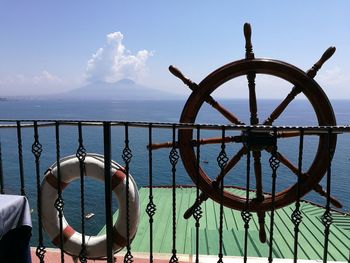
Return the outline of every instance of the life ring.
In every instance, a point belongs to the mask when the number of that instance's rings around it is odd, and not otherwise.
[[[58,196],[57,187],[58,189],[57,174],[57,164],[55,163],[47,171],[41,185],[41,215],[43,227],[54,245],[59,246],[60,242],[60,231],[59,214],[54,204]],[[112,189],[117,198],[119,211],[117,220],[113,227],[113,248],[115,252],[120,250],[127,245],[126,221],[127,216],[126,201],[126,176],[124,168],[113,160],[111,163]],[[138,191],[136,184],[130,174],[129,176],[129,226],[130,240],[133,239],[136,233],[140,216],[140,208]],[[63,215],[63,250],[67,253],[74,256],[79,256],[82,246],[82,234],[72,228]],[[71,182],[75,179],[80,178],[80,165],[77,156],[68,156],[60,160],[61,186],[62,191]],[[87,254],[87,258],[93,259],[106,257],[107,249],[106,234],[99,236],[85,236],[85,242]],[[88,153],[84,160],[86,176],[104,181],[104,158],[100,155]]]

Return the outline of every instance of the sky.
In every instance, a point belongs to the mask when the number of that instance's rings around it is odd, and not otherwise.
[[[230,62],[244,58],[244,49],[243,24],[248,21],[252,27],[252,40],[255,56],[277,59],[290,63],[305,71],[311,67],[329,46],[334,46],[338,49],[335,54],[321,69],[315,79],[330,98],[339,99],[350,98],[350,1],[295,0],[291,1],[228,1],[181,0],[173,1],[160,0],[150,1],[109,1],[63,0],[59,1],[39,0],[28,1],[10,0],[0,0],[0,97],[15,95],[55,94],[99,81],[112,83],[125,78],[131,79],[145,86],[188,96],[191,92],[179,80],[169,73],[168,66],[175,65],[188,77],[198,83],[214,70]],[[264,98],[273,98],[284,97],[290,90],[291,84],[268,76],[261,76],[256,79],[257,96]],[[245,98],[248,93],[244,78],[232,80],[232,85],[224,86],[217,91],[218,96],[229,98]]]

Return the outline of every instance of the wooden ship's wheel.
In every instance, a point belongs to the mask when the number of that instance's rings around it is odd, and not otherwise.
[[[229,208],[243,211],[249,207],[250,212],[257,212],[260,225],[260,241],[265,242],[264,222],[265,212],[285,206],[297,201],[297,183],[293,185],[275,193],[274,204],[271,195],[263,194],[261,159],[261,151],[274,152],[275,139],[300,136],[300,132],[291,131],[279,132],[274,135],[270,132],[243,132],[238,136],[219,138],[209,138],[196,141],[193,129],[180,129],[178,133],[178,140],[177,145],[179,149],[182,161],[187,172],[191,178],[201,189],[201,194],[194,204],[186,212],[184,217],[189,218],[200,203],[210,198]],[[329,59],[335,51],[334,47],[328,48],[317,63],[309,70],[305,72],[290,64],[278,60],[255,58],[252,48],[251,37],[251,27],[247,22],[244,26],[244,34],[246,42],[246,49],[245,58],[222,66],[210,74],[198,84],[185,77],[177,68],[170,65],[169,69],[171,73],[182,80],[192,91],[183,109],[180,119],[180,123],[195,123],[199,112],[204,103],[208,103],[234,125],[246,125],[231,112],[225,108],[212,97],[212,93],[229,81],[244,75],[247,77],[249,93],[250,125],[272,125],[299,93],[303,93],[311,105],[316,117],[319,126],[336,126],[336,120],[331,104],[320,86],[313,79],[325,61]],[[319,183],[326,172],[336,147],[336,134],[332,134],[330,139],[326,134],[318,134],[318,146],[313,160],[310,166],[301,173],[301,182],[299,186],[300,197],[313,190],[325,198],[327,194]],[[291,83],[293,87],[291,91],[266,120],[260,122],[258,117],[255,87],[255,79],[257,74],[274,76]],[[253,155],[255,180],[255,197],[247,199],[224,189],[222,194],[220,184],[225,176],[248,152]],[[204,168],[200,166],[196,156],[196,145],[201,144],[220,143],[223,141],[243,144],[236,154],[231,157],[225,165],[222,172],[214,179],[208,175]],[[275,157],[294,174],[298,176],[298,168],[281,153],[275,150]],[[153,148],[170,147],[171,143],[150,145]],[[332,196],[330,200],[335,207],[341,207],[341,204]],[[305,133],[305,135],[316,135],[311,133]]]

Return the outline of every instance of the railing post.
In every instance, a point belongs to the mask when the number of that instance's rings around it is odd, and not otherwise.
[[[178,262],[177,252],[176,247],[176,165],[178,161],[179,157],[179,155],[176,149],[176,128],[175,124],[173,124],[172,129],[172,148],[170,152],[169,159],[172,166],[172,232],[173,230],[172,237],[172,243],[173,241],[172,250],[172,255],[169,262],[172,263]]]
[[[150,233],[150,240],[149,263],[153,263],[153,217],[155,213],[156,209],[156,206],[153,201],[153,167],[152,152],[152,148],[148,147],[149,168],[149,201],[146,208],[146,213],[147,213],[149,217]],[[152,124],[149,124],[149,130],[148,134],[149,136],[149,140],[148,145],[151,146],[152,144]]]
[[[5,193],[4,188],[3,173],[3,169],[2,156],[1,141],[0,139],[0,194],[4,194]]]
[[[59,235],[60,241],[59,239],[59,244],[61,252],[61,263],[65,262],[64,261],[64,255],[63,246],[64,242],[63,235],[63,215],[64,201],[62,197],[61,173],[60,164],[60,141],[59,128],[59,124],[56,120],[55,124],[55,128],[56,146],[56,155],[57,175],[57,193],[58,195],[56,200],[55,201],[54,205],[58,212],[59,222],[60,231]]]
[[[298,170],[297,177],[298,175],[297,188],[297,193],[296,191],[297,198],[295,208],[291,216],[292,221],[294,225],[294,263],[296,263],[298,259],[297,257],[298,253],[298,246],[299,228],[299,224],[300,224],[302,219],[302,215],[300,209],[300,190],[302,171],[303,150],[304,135],[304,131],[301,127],[300,132],[299,143],[298,164]]]
[[[34,121],[34,142],[32,145],[32,152],[35,158],[35,170],[36,174],[37,194],[37,203],[38,221],[39,243],[36,249],[36,254],[40,261],[40,263],[43,263],[46,251],[43,242],[42,224],[41,215],[41,200],[40,179],[40,158],[42,151],[42,146],[40,142],[39,141],[39,137],[37,121]]]
[[[196,156],[197,160],[196,161],[196,202],[197,204],[193,214],[194,220],[195,218],[196,236],[196,263],[199,263],[199,236],[200,220],[202,216],[202,211],[200,203],[200,193],[198,183],[200,174],[200,143],[198,143],[196,149]],[[197,126],[197,142],[201,141],[200,140],[200,126]]]
[[[79,256],[79,261],[83,263],[87,262],[86,257],[87,253],[85,243],[85,206],[84,187],[85,167],[85,163],[84,163],[86,155],[86,150],[83,144],[82,126],[82,122],[78,122],[78,139],[79,145],[76,153],[76,157],[77,157],[79,161],[80,174],[80,178],[81,206],[81,227],[82,241],[81,250]]]
[[[125,164],[126,180],[126,224],[127,244],[127,251],[124,257],[124,263],[129,263],[133,262],[133,256],[131,252],[130,228],[130,221],[129,192],[129,181],[130,177],[129,170],[129,166],[132,156],[132,152],[130,148],[129,147],[129,124],[125,122],[125,146],[123,150],[122,158],[123,158]]]
[[[272,198],[271,196],[272,201],[272,205],[270,221],[270,227],[269,248],[269,252],[268,261],[271,263],[273,260],[272,254],[273,250],[273,236],[274,224],[275,204],[276,184],[277,174],[277,170],[279,166],[280,162],[278,158],[277,157],[277,128],[273,128],[273,135],[275,140],[275,144],[272,151],[271,156],[269,160],[270,166],[272,170]]]
[[[249,146],[249,144],[247,144],[247,150],[246,171],[246,201],[244,210],[241,212],[241,216],[244,222],[244,230],[245,228],[244,237],[244,252],[243,250],[244,263],[248,262],[247,261],[247,255],[248,239],[249,223],[250,219],[251,221],[252,215],[250,211],[249,202],[250,182],[250,164],[251,154]],[[248,128],[247,135],[249,137],[251,131]]]
[[[113,263],[113,254],[114,256],[113,247],[113,227],[112,204],[112,199],[111,176],[111,122],[104,122],[103,125],[104,149],[104,168],[105,190],[105,198],[106,220],[106,225],[107,247],[107,259],[109,263]]]
[[[272,186],[271,195],[272,193],[271,199],[272,205],[270,223],[270,228],[269,249],[269,254],[268,261],[271,263],[273,259],[272,257],[273,237],[274,220],[275,214],[275,202],[276,188],[277,170],[280,164],[280,162],[278,158],[277,157],[277,140],[275,140],[276,145],[273,146],[271,156],[269,160],[271,169],[272,171]],[[275,128],[273,129],[273,133],[274,139],[278,138],[277,137],[277,129]]]
[[[326,209],[321,219],[325,227],[324,232],[325,239],[324,240],[324,247],[323,262],[326,263],[327,261],[328,252],[329,234],[330,227],[332,223],[332,215],[330,211],[330,202],[331,182],[331,169],[332,151],[335,150],[330,148],[332,137],[332,128],[328,128],[328,153],[329,159],[327,171],[327,194]]]
[[[220,187],[217,185],[220,189],[220,205],[219,224],[219,251],[218,256],[219,258],[217,262],[222,263],[223,261],[223,207],[224,187],[224,169],[228,161],[228,158],[225,151],[225,127],[222,127],[222,137],[221,150],[217,158],[217,162],[220,169],[220,177],[222,177],[220,184]]]
[[[21,195],[25,196],[26,195],[25,192],[24,179],[23,162],[22,145],[21,125],[20,121],[17,121],[17,133],[18,151],[19,169],[20,173],[21,191]]]

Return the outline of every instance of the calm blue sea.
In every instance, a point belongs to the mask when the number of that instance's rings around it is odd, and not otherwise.
[[[168,122],[178,122],[185,101],[64,101],[12,100],[0,102],[0,120],[34,119],[47,120],[59,119],[64,120],[114,120]],[[341,201],[346,211],[350,211],[350,135],[341,133],[338,137],[336,152],[332,166],[332,195]],[[17,136],[15,129],[0,129],[4,176],[4,184],[7,193],[20,194],[20,183],[18,163]],[[148,185],[148,155],[146,147],[148,140],[148,130],[130,128],[130,146],[133,156],[130,165],[130,171],[139,187]],[[33,243],[37,238],[36,183],[34,158],[31,152],[31,146],[33,142],[33,129],[23,129],[23,151],[25,175],[25,189],[33,211]],[[86,222],[88,234],[96,234],[104,224],[104,192],[102,183],[87,179],[85,194],[86,212],[92,212],[96,215]],[[276,121],[275,125],[318,125],[312,109],[308,102],[303,100],[294,100],[284,114]],[[73,182],[64,192],[65,203],[64,212],[67,219],[76,229],[80,230],[80,205],[79,182]],[[154,150],[153,161],[154,185],[171,185],[171,169],[168,157],[169,149]],[[39,129],[39,138],[43,148],[40,165],[41,177],[47,168],[55,162],[56,158],[54,128]],[[78,147],[77,127],[61,127],[60,156],[74,155]],[[101,127],[88,127],[83,129],[84,145],[88,152],[103,154],[103,140]],[[218,146],[202,146],[201,153],[202,167],[214,178],[219,172],[216,162],[216,157],[220,150]],[[247,100],[225,100],[221,102],[244,122],[249,123],[249,106]],[[115,127],[112,131],[112,156],[114,160],[123,164],[121,156],[123,147],[124,135],[124,129]],[[350,101],[340,100],[332,102],[338,124],[350,124]],[[279,144],[279,150],[297,166],[298,139],[280,139]],[[198,123],[213,123],[226,124],[227,122],[222,116],[208,106],[203,106],[198,117]],[[245,158],[226,176],[225,183],[244,186],[245,182]],[[309,135],[305,140],[303,166],[308,167],[315,154],[317,137]],[[278,172],[278,190],[296,182],[296,176],[282,165]],[[275,100],[258,100],[259,117],[262,122],[281,101]],[[268,164],[268,155],[262,154],[264,190],[269,191],[271,183],[271,170]],[[171,130],[161,130],[153,131],[153,142],[163,142],[171,140]],[[177,168],[177,184],[193,184],[179,161]],[[324,205],[326,200],[311,192],[305,198]],[[230,157],[241,148],[238,144],[228,144],[227,152]],[[215,137],[220,136],[220,132],[208,131],[202,131],[202,137]],[[324,180],[320,183],[325,186]]]

